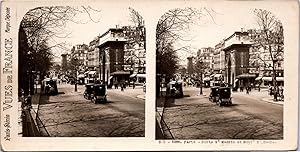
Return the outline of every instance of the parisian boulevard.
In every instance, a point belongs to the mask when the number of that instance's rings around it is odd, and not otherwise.
[[[38,113],[41,120],[44,125],[45,132],[48,132],[49,136],[54,137],[143,137],[145,134],[145,100],[142,98],[144,93],[142,87],[138,85],[135,89],[127,88],[123,91],[119,89],[107,89],[107,96],[108,102],[95,104],[83,97],[83,93],[85,88],[84,85],[78,85],[78,91],[74,92],[74,85],[66,84],[62,84],[58,85],[59,95],[52,96],[42,95],[40,100],[39,113]]]
[[[283,102],[278,100],[278,104],[271,100],[272,97],[268,95],[267,89],[263,89],[259,92],[258,90],[252,90],[248,95],[244,92],[232,92],[232,98],[233,104],[230,106],[225,106],[219,107],[216,103],[210,102],[208,97],[210,92],[210,88],[203,88],[203,95],[199,95],[199,88],[191,87],[184,87],[184,97],[171,101],[164,110],[163,115],[163,119],[165,122],[162,128],[165,137],[161,137],[159,138],[172,139],[263,139],[276,140],[283,139]],[[158,111],[162,114],[162,107],[157,107]]]

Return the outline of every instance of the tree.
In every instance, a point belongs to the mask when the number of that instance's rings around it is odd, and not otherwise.
[[[137,11],[130,7],[129,6],[130,16],[131,22],[137,27],[144,27],[144,24],[145,22],[143,18]]]
[[[71,34],[65,31],[66,23],[67,22],[83,23],[75,20],[75,16],[79,14],[86,14],[90,17],[87,18],[94,21],[91,17],[90,11],[98,11],[88,7],[75,7],[53,6],[49,7],[37,7],[28,11],[24,16],[20,24],[19,33],[19,66],[20,64],[19,73],[19,81],[22,85],[18,87],[27,90],[28,86],[23,82],[27,83],[27,79],[31,79],[31,71],[40,71],[40,77],[43,78],[46,74],[49,69],[52,65],[53,53],[52,55],[51,49],[56,48],[67,49],[64,43],[55,43],[54,38],[63,38]]]
[[[205,8],[197,9],[188,7],[186,8],[178,8],[170,10],[167,12],[159,19],[156,30],[156,55],[158,59],[163,59],[161,55],[166,51],[167,51],[169,55],[171,53],[173,57],[178,56],[176,52],[183,51],[192,54],[194,54],[191,50],[190,46],[182,46],[176,47],[180,42],[185,41],[190,41],[190,39],[186,39],[185,35],[189,32],[191,26],[194,25],[198,25],[198,24],[200,20],[203,16],[210,16],[213,21],[214,14],[216,13],[214,10]],[[178,57],[173,59],[175,60],[173,61],[169,61],[178,64]],[[157,72],[160,73],[159,69],[157,69]],[[172,67],[168,68],[167,68],[169,71]],[[177,67],[179,66],[173,66],[173,68]],[[160,62],[159,60],[156,61]],[[171,48],[172,50],[169,49]],[[161,65],[156,65],[159,66]]]
[[[59,73],[61,70],[61,66],[58,64],[56,64],[52,66],[52,69],[57,73]]]
[[[208,69],[209,69],[209,64],[205,62],[202,62],[201,64],[200,60],[198,60],[195,62],[194,69],[195,73],[199,74],[200,73],[205,74],[205,70]]]
[[[255,38],[254,40],[257,45],[267,51],[269,54],[270,60],[271,58],[270,68],[272,68],[272,79],[274,87],[275,94],[274,95],[274,100],[277,100],[278,88],[277,82],[276,79],[276,66],[279,62],[283,61],[284,46],[284,42],[283,27],[281,21],[278,19],[269,11],[261,9],[254,9],[254,14],[256,18],[257,23],[260,29],[260,36]]]
[[[83,61],[78,59],[74,52],[75,50],[74,46],[71,50],[72,53],[70,54],[72,54],[68,65],[69,69],[71,72],[72,78],[74,78],[75,82],[75,93],[77,90],[77,77],[79,70],[80,72],[80,67],[83,66]]]
[[[126,49],[128,49],[131,51],[127,51],[131,54],[127,54],[128,59],[127,57],[125,60],[126,63],[131,65],[132,67],[137,64],[139,68],[138,71],[142,71],[144,72],[143,66],[145,63],[145,56],[140,56],[143,54],[145,54],[146,45],[146,31],[143,17],[135,10],[133,8],[129,7],[130,16],[130,20],[133,24],[133,26],[127,26],[123,27],[124,31],[125,31],[125,35],[127,39]]]
[[[178,66],[179,59],[176,52],[179,51],[187,51],[188,47],[186,46],[174,49],[174,45],[177,41],[181,40],[182,41],[186,41],[183,37],[184,33],[188,31],[191,24],[197,22],[200,17],[201,11],[191,8],[177,8],[167,12],[162,16],[158,22],[156,30],[156,46],[157,68],[157,73],[161,74],[165,74],[168,82],[173,76],[174,72],[177,70]],[[165,65],[162,63],[171,63]]]

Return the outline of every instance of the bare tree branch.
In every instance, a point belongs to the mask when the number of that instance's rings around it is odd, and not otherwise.
[[[272,64],[271,66],[273,74],[272,73],[273,80],[273,84],[275,88],[275,92],[274,99],[277,100],[277,94],[276,90],[278,90],[277,86],[276,75],[276,66],[279,62],[283,61],[283,56],[284,50],[283,48],[284,44],[283,27],[281,21],[278,19],[269,11],[261,9],[254,9],[254,14],[256,18],[257,23],[260,28],[260,32],[261,32],[259,37],[254,39],[255,43],[263,49],[268,51],[268,55],[270,56]]]

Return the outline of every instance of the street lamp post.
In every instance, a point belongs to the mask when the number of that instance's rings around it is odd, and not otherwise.
[[[75,81],[75,92],[77,92],[77,71],[76,69],[76,73],[75,76],[76,74]]]
[[[77,58],[73,59],[75,60],[75,66],[76,64],[75,69],[75,90],[73,91],[77,92],[77,78],[78,80],[77,76],[78,68],[77,70],[78,66],[77,64],[78,60]]]
[[[202,80],[203,82],[202,77],[202,67],[203,61],[201,60],[199,61],[200,65],[200,95],[202,95],[203,94],[202,89]]]

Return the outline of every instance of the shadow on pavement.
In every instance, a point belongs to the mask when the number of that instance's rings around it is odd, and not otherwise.
[[[161,97],[157,97],[156,102],[156,106],[159,107],[174,107],[176,106],[175,101],[175,99],[173,98],[162,96],[164,97],[159,96]]]
[[[190,95],[185,95],[182,97],[190,97]]]
[[[156,140],[160,140],[165,138],[164,137],[163,133],[162,128],[161,129],[158,123],[159,123],[156,119],[156,125],[155,134]]]
[[[41,105],[45,104],[49,104],[49,95],[43,94],[42,94],[40,98],[39,104]]]
[[[233,102],[233,104],[226,106],[229,107],[233,107],[241,105],[242,104],[234,104]]]

